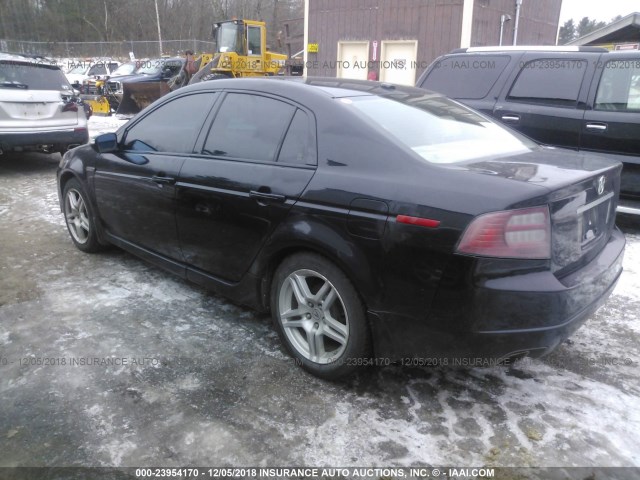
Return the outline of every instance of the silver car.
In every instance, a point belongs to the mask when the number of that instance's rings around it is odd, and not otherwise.
[[[63,153],[68,149],[88,142],[87,115],[83,104],[75,93],[59,67],[44,60],[0,53],[0,154],[9,151],[39,150],[48,153],[59,152]]]

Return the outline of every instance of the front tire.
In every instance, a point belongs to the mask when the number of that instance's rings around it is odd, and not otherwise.
[[[78,180],[74,179],[70,179],[64,186],[63,195],[63,206],[66,224],[72,240],[76,247],[82,251],[90,253],[97,252],[103,249],[98,240],[92,207],[82,186]]]
[[[271,290],[271,309],[274,323],[281,339],[291,354],[304,369],[319,377],[332,380],[354,373],[359,365],[365,365],[370,351],[370,335],[363,304],[358,294],[348,278],[338,267],[320,255],[309,253],[299,253],[286,258],[275,272]]]

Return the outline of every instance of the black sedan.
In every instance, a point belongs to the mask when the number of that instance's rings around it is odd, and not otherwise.
[[[622,165],[595,156],[541,146],[438,94],[386,84],[328,79],[232,79],[196,84],[163,97],[114,133],[100,135],[93,144],[71,150],[63,158],[58,173],[60,202],[73,243],[81,250],[92,253],[112,243],[182,277],[222,293],[235,302],[270,312],[285,347],[306,370],[325,378],[338,378],[361,366],[398,360],[411,364],[479,365],[548,353],[580,326],[607,298],[620,275],[625,239],[614,225]]]

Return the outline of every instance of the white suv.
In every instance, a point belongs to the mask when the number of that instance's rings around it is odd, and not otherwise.
[[[71,70],[65,75],[72,87],[78,90],[82,90],[82,86],[85,80],[92,79],[104,79],[109,76],[120,66],[120,62],[111,61],[85,62],[79,61],[72,70]]]
[[[44,60],[0,53],[0,153],[7,151],[40,150],[48,153],[59,152],[63,153],[68,149],[88,142],[87,116],[82,102],[76,95],[59,67]]]

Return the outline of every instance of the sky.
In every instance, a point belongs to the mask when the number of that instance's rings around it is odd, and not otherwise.
[[[609,23],[611,19],[619,15],[625,16],[633,12],[640,12],[640,0],[563,0],[560,18],[560,26],[567,20],[573,18],[575,23],[586,16],[590,18]],[[523,0],[527,2],[533,0]]]

